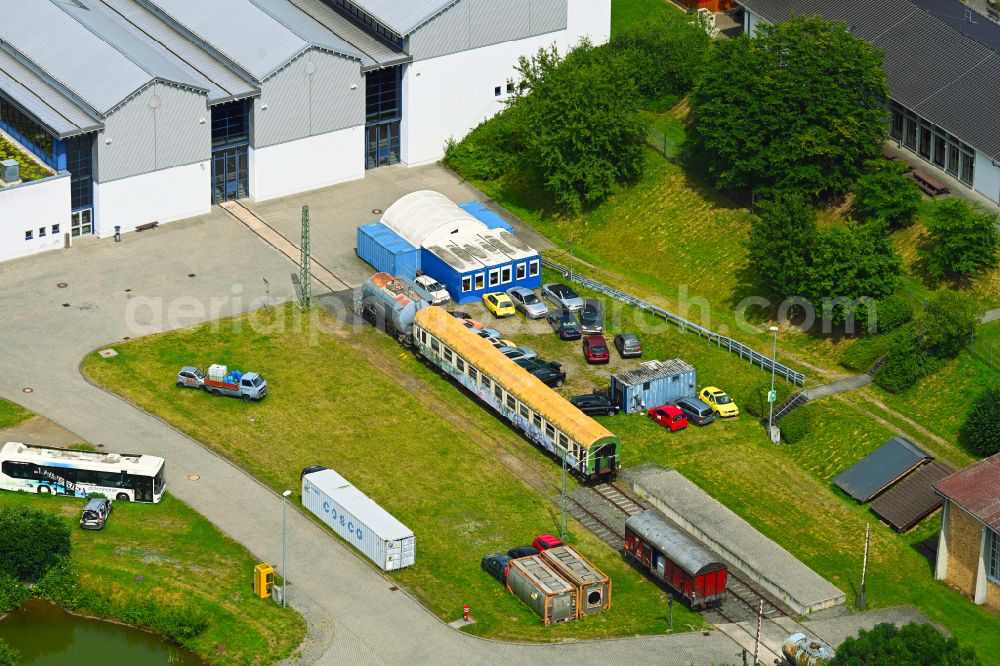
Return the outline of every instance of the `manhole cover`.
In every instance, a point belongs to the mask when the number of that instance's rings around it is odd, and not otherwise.
[[[33,392],[33,388],[29,387],[26,387],[22,389],[23,394],[24,393],[31,393]]]
[[[122,338],[124,339],[122,340],[127,341],[131,339],[130,336],[126,336]]]
[[[132,291],[132,288],[126,288],[124,291],[127,293]]]
[[[100,444],[100,443],[95,446],[98,448],[104,448],[104,444]]]
[[[67,308],[71,307],[69,303],[64,303],[63,302],[62,307]]]
[[[104,358],[110,358],[114,357],[118,355],[117,351],[113,349],[107,349],[99,351],[99,355]]]
[[[399,590],[398,586],[392,585],[394,586],[390,586],[390,591],[397,591]]]
[[[68,287],[68,283],[62,282],[56,284],[56,286],[61,289],[64,288]]]
[[[194,273],[190,273],[186,275],[190,278],[192,278],[196,276],[196,274]]]
[[[194,474],[190,475],[188,475],[187,478],[190,481],[196,481],[200,480],[200,475]]]
[[[378,215],[382,214],[383,211],[381,209],[375,208],[376,209],[372,209],[372,214]]]

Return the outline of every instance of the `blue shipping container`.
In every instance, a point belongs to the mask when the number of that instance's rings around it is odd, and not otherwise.
[[[358,227],[356,252],[359,258],[371,265],[376,271],[389,273],[391,275],[414,279],[416,271],[421,268],[419,248],[415,248],[397,234],[380,222],[376,222]]]
[[[504,291],[514,287],[524,287],[530,289],[538,289],[541,284],[541,273],[540,258],[536,255],[522,259],[504,262],[488,267],[481,267],[463,272],[455,269],[429,250],[424,249],[421,260],[422,269],[425,273],[444,285],[457,304],[462,305],[480,301],[484,293]],[[492,272],[501,277],[497,284],[490,286],[490,276]],[[504,275],[510,276],[507,281],[501,280]],[[519,273],[525,277],[518,278]]]
[[[478,220],[491,229],[502,229],[507,231],[512,234],[514,233],[513,227],[499,216],[499,215],[485,207],[485,205],[477,201],[471,201],[458,206],[473,216]]]
[[[651,361],[643,363],[637,368],[613,375],[610,379],[610,397],[612,402],[618,405],[626,413],[644,412],[648,409],[672,402],[681,397],[694,397],[696,393],[696,369],[679,358],[665,361]]]

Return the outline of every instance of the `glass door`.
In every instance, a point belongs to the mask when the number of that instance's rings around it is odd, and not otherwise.
[[[215,151],[212,157],[212,202],[216,204],[226,201],[244,198],[248,195],[248,150],[247,145],[233,148]]]
[[[71,212],[71,236],[75,238],[84,235],[88,235],[93,232],[92,219],[92,209],[89,208]]]

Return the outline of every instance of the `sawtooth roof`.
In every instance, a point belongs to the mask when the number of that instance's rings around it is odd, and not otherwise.
[[[0,94],[21,108],[41,124],[48,127],[59,139],[99,129],[102,125],[95,114],[89,113],[21,61],[18,57],[0,48]]]
[[[410,0],[403,2],[399,0],[352,0],[353,4],[362,9],[370,15],[403,37],[409,34],[460,0]]]

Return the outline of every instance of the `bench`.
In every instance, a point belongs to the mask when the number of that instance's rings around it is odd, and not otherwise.
[[[135,231],[140,232],[147,230],[152,229],[157,227],[159,223],[158,221],[154,221],[147,223],[135,226]]]
[[[950,189],[920,169],[914,169],[910,174],[922,191],[932,197],[948,193]]]

